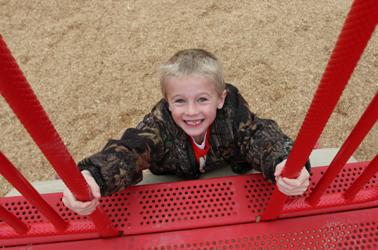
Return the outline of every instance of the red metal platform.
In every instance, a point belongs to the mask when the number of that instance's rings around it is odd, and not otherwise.
[[[268,224],[264,222],[256,223],[256,217],[262,213],[273,190],[273,185],[267,182],[258,174],[169,183],[165,183],[131,187],[124,191],[101,199],[101,205],[115,227],[123,233],[124,237],[110,241],[104,240],[69,242],[62,243],[66,240],[75,240],[94,239],[100,237],[94,225],[87,217],[77,215],[65,207],[60,201],[61,193],[43,195],[46,200],[70,225],[66,232],[60,233],[33,207],[21,196],[0,199],[0,204],[13,213],[25,223],[32,227],[26,235],[19,235],[11,227],[4,223],[0,223],[0,233],[1,245],[12,246],[25,244],[29,247],[51,247],[51,245],[34,245],[51,242],[61,242],[60,245],[53,244],[55,250],[62,246],[87,245],[96,244],[105,245],[110,244],[106,249],[112,249],[112,244],[124,244],[138,246],[134,249],[155,249],[159,244],[159,249],[174,249],[176,243],[184,244],[183,248],[179,245],[179,249],[234,249],[222,247],[240,245],[241,249],[251,249],[242,247],[242,241],[246,244],[269,244],[278,248],[269,247],[269,249],[278,249],[286,244],[300,244],[294,241],[297,237],[308,238],[307,244],[321,244],[320,234],[324,239],[323,231],[328,229],[327,236],[332,230],[328,227],[340,225],[333,230],[341,235],[344,229],[349,232],[338,238],[337,243],[346,244],[354,234],[353,229],[359,234],[366,231],[365,242],[360,241],[357,245],[366,247],[369,240],[378,237],[378,204],[377,175],[363,189],[357,199],[346,202],[341,195],[360,174],[369,162],[348,164],[334,181],[316,208],[309,206],[304,200],[323,174],[326,167],[313,168],[311,189],[299,199],[290,198],[287,202],[280,218],[286,218]],[[283,235],[290,236],[294,242],[287,242]],[[207,241],[216,246],[206,248]],[[366,216],[366,221],[360,215]],[[310,214],[312,217],[302,217]],[[353,209],[366,209],[357,211]],[[353,227],[351,232],[349,225]]]
[[[111,239],[102,239],[86,240],[17,247],[11,249],[45,250],[89,249],[119,249],[152,250],[176,250],[180,249],[211,250],[237,249],[241,250],[264,249],[338,249],[342,250],[357,249],[378,249],[378,208],[370,208],[356,211],[286,219],[268,222],[252,223],[198,229],[128,236]]]

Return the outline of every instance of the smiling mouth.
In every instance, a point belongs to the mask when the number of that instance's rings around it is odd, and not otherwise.
[[[190,126],[196,126],[200,124],[204,121],[204,119],[200,119],[198,120],[184,120],[185,124],[189,125]]]

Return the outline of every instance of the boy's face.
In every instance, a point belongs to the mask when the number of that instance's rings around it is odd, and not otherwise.
[[[165,88],[166,96],[172,116],[177,125],[183,129],[185,133],[194,138],[197,143],[202,143],[205,134],[208,128],[213,122],[215,119],[217,109],[222,109],[226,95],[225,89],[221,95],[216,91],[216,87],[214,83],[203,76],[193,75],[188,75],[190,76],[168,78],[165,83]]]

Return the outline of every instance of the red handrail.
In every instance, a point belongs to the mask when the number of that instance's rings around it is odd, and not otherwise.
[[[85,201],[92,199],[90,190],[84,179],[67,149],[49,119],[47,114],[44,110],[10,52],[1,36],[0,37],[0,93],[4,98],[45,156],[54,168],[60,177],[69,188],[78,200]],[[114,236],[118,235],[117,229],[113,228],[110,220],[99,206],[90,216],[101,236],[106,237]]]
[[[292,151],[289,156],[285,167],[281,175],[289,178],[296,178],[299,174],[310,154],[316,142],[320,136],[348,81],[374,30],[378,20],[378,1],[374,0],[355,0],[347,17],[335,47],[326,68],[312,102],[294,144]],[[261,217],[262,220],[268,220],[277,218],[281,212],[287,197],[276,188],[273,193],[267,206]]]
[[[368,106],[358,122],[350,134],[345,141],[329,166],[326,171],[322,178],[317,184],[308,199],[308,203],[312,206],[314,206],[320,201],[321,197],[328,187],[336,177],[347,161],[374,125],[378,118],[378,92]]]

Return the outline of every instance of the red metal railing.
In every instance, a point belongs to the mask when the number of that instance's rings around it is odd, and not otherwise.
[[[14,215],[6,210],[4,207],[0,206],[0,219],[4,221],[14,229],[17,233],[21,234],[25,234],[28,232],[29,228],[29,227]]]
[[[6,178],[16,189],[20,191],[32,205],[39,208],[40,212],[51,222],[58,231],[63,231],[67,229],[68,223],[63,220],[51,206],[47,203],[24,177],[20,173],[6,157],[0,152],[0,174]]]
[[[319,86],[294,145],[282,175],[293,179],[298,175],[320,135],[352,73],[378,21],[378,2],[374,0],[356,0],[353,4]],[[91,197],[89,189],[69,153],[10,53],[0,35],[0,92],[61,178],[79,200],[89,200]],[[378,97],[377,93],[324,175],[319,181],[308,201],[313,207],[303,203],[292,203],[287,206],[285,211],[295,215],[300,211],[307,211],[311,209],[317,213],[328,211],[335,211],[331,206],[338,206],[340,201],[324,205],[318,203],[327,187],[344,165],[346,161],[358,146],[377,120],[378,112]],[[42,198],[16,169],[8,159],[0,151],[0,173],[16,187],[54,226],[57,231],[69,230],[70,225],[57,214]],[[129,233],[142,232],[151,233],[157,230],[170,231],[180,228],[182,223],[174,224],[175,218],[170,218],[168,211],[166,216],[172,220],[166,223],[156,224],[153,219],[151,224],[143,224],[147,217],[140,212],[149,208],[143,204],[143,196],[139,202],[121,202],[124,211],[134,212],[134,219],[138,216],[143,217],[142,222],[128,218],[128,222],[122,226],[128,230],[134,226],[137,230]],[[360,207],[358,203],[376,200],[377,194],[371,192],[371,188],[365,191],[363,199],[359,199],[356,194],[373,176],[378,170],[377,155],[370,163],[362,174],[350,187],[344,194],[345,203],[355,209]],[[286,196],[275,189],[262,216],[262,220],[271,220],[279,217],[285,204]],[[99,207],[90,217],[102,237],[115,236],[119,233],[112,225],[113,220],[109,219]],[[240,223],[245,223],[249,221],[250,210],[244,199],[249,196],[244,194],[230,203],[228,209],[233,212],[224,223],[235,224],[236,209],[241,210],[243,215],[238,218]],[[21,234],[28,234],[30,227],[0,205],[0,219],[7,223]],[[229,196],[223,197],[226,201],[243,192],[241,187],[248,189],[248,180],[245,185],[227,180],[218,186],[227,188]],[[145,192],[145,197],[153,197],[147,194],[156,190],[147,187],[133,190],[140,196]],[[219,226],[220,220],[216,222],[203,220],[202,227],[209,228],[213,225]],[[202,189],[202,185],[191,184],[193,189]],[[194,223],[188,228],[197,228],[198,222]],[[183,190],[178,183],[174,190]],[[210,185],[216,186],[213,181],[209,181]],[[221,195],[228,193],[218,190]],[[372,206],[376,206],[376,202],[371,202]],[[157,211],[151,211],[150,217]],[[210,197],[206,204],[212,202]],[[318,207],[324,211],[316,211]],[[225,205],[219,205],[223,210]],[[237,200],[242,202],[236,205]],[[184,196],[180,193],[177,197]],[[351,202],[354,198],[355,203]]]
[[[90,190],[67,149],[52,124],[43,108],[40,104],[34,93],[10,52],[1,36],[0,37],[0,92],[26,129],[45,156],[54,168],[60,177],[70,189],[77,199],[83,201],[91,200],[91,194]],[[117,231],[111,227],[111,222],[99,206],[91,216],[101,236],[105,237],[118,235]],[[13,183],[19,180],[10,174],[9,179]],[[50,219],[56,224],[63,224],[55,217]],[[29,188],[25,188],[30,193],[35,192]],[[43,203],[40,207],[46,206]],[[62,225],[58,228],[65,228]]]
[[[378,18],[378,2],[375,0],[356,0],[353,4],[344,24],[342,30],[311,104],[294,144],[292,151],[289,156],[282,175],[289,178],[296,178],[299,174],[310,154],[316,142],[320,136],[345,87],[377,24]],[[269,220],[277,218],[281,212],[286,201],[287,197],[276,188],[264,212],[261,217],[262,220]],[[353,152],[355,148],[359,143],[359,138],[355,138],[352,142],[347,143],[349,152],[340,152],[338,156],[339,159],[349,158],[348,153]],[[377,112],[372,114],[368,114],[366,120],[370,123],[375,124]],[[337,169],[330,167],[327,172],[333,176]],[[376,99],[373,104],[372,110],[376,110]],[[340,166],[344,161],[338,160]],[[314,203],[318,197],[314,197]]]
[[[361,189],[374,175],[374,174],[378,172],[378,156],[377,154],[374,158],[366,168],[365,170],[356,180],[344,194],[345,199],[349,200],[354,199],[356,195]]]
[[[374,125],[378,118],[378,93],[377,93],[352,131],[334,158],[329,167],[325,173],[322,178],[318,183],[308,199],[308,203],[314,207],[319,202],[321,197],[327,188],[335,178],[350,157]]]

